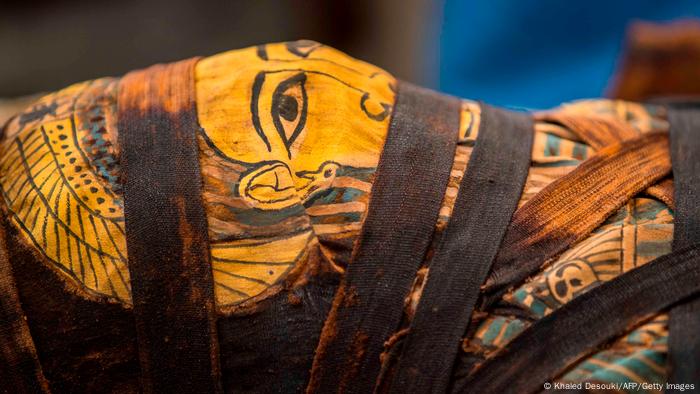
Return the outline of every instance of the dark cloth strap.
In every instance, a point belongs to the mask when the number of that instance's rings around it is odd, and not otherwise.
[[[4,229],[0,229],[0,392],[9,393],[46,393],[50,392],[47,381],[44,376],[21,304],[8,255]],[[2,224],[6,224],[3,219]]]
[[[529,393],[541,391],[544,383],[554,378],[578,360],[613,339],[623,334],[631,327],[656,313],[700,292],[700,245],[696,244],[656,259],[640,267],[630,271],[582,294],[538,321],[518,336],[495,356],[487,361],[473,374],[455,384],[455,393]]]
[[[518,204],[529,169],[534,132],[531,115],[504,111],[482,104],[480,130],[456,199],[452,215],[431,263],[427,281],[408,334],[403,345],[403,350],[391,388],[393,393],[444,393],[449,385],[453,365],[479,295],[481,286],[486,278],[512,216]]]
[[[675,187],[674,233],[673,251],[700,242],[700,110],[697,106],[683,109],[669,108],[668,118],[670,123],[671,143],[671,157]],[[672,308],[669,317],[669,382],[674,383],[692,383],[700,387],[700,297]]]
[[[207,221],[201,198],[202,184],[195,133],[199,127],[195,110],[194,69],[196,59],[165,65],[160,65],[127,74],[120,82],[118,100],[118,126],[125,207],[125,225],[131,286],[144,393],[221,392],[212,272],[210,262]]]
[[[369,393],[373,391],[380,368],[380,356],[385,341],[398,328],[403,312],[404,301],[410,290],[418,269],[424,259],[432,239],[453,162],[460,119],[460,101],[402,82],[398,87],[397,98],[383,152],[379,162],[366,218],[352,260],[336,295],[332,309],[327,319],[317,348],[308,391],[323,392]]]

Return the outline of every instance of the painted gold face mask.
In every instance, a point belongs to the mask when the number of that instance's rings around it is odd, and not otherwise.
[[[201,140],[205,200],[208,207],[213,269],[218,301],[227,304],[240,302],[257,294],[274,292],[272,285],[296,271],[303,271],[309,246],[319,240],[348,240],[358,232],[368,199],[373,174],[385,139],[394,98],[394,79],[378,68],[352,59],[337,51],[313,42],[302,41],[290,43],[266,45],[223,54],[202,60],[196,68],[198,116],[202,127]],[[327,254],[333,260],[338,254]]]
[[[342,167],[370,168],[376,165],[387,127],[386,123],[393,103],[393,79],[379,69],[353,60],[330,48],[311,42],[302,42],[268,45],[218,56],[203,60],[197,68],[199,114],[206,142],[227,160],[244,165],[248,168],[238,184],[237,193],[252,207],[264,210],[283,209],[308,200],[315,194],[332,186]]]
[[[394,97],[394,79],[384,71],[314,42],[301,41],[266,45],[229,52],[201,60],[196,67],[197,108],[201,129],[198,133],[204,187],[203,194],[208,217],[216,300],[220,308],[272,295],[297,273],[305,272],[310,246],[324,239],[347,239],[356,235],[368,199],[371,181],[386,135]],[[44,97],[9,123],[2,146],[0,187],[15,224],[63,276],[67,278],[86,294],[130,304],[129,276],[124,235],[123,201],[121,197],[115,115],[117,110],[116,93],[119,80],[110,78],[79,84]]]

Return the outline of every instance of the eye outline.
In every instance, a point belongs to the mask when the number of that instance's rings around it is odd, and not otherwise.
[[[291,160],[291,152],[290,148],[305,126],[308,108],[308,99],[305,87],[306,77],[305,73],[301,72],[281,82],[275,89],[272,96],[271,114],[273,123],[275,128],[282,139],[287,150],[288,156]],[[297,107],[297,113],[298,123],[288,139],[283,125],[280,119],[281,118],[280,107],[279,103],[282,97],[288,96],[283,93],[298,84],[301,91],[301,108]]]

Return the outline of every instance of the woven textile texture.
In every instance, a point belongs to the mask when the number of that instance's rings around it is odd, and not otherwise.
[[[200,176],[181,175],[167,185],[200,181],[206,240],[201,240],[210,257],[212,314],[217,320],[221,378],[225,391],[298,392],[307,389],[316,351],[328,315],[339,308],[336,293],[350,274],[372,283],[382,273],[354,273],[350,264],[354,248],[370,216],[379,165],[401,90],[401,83],[385,71],[312,41],[259,45],[200,59],[193,67],[196,150]],[[141,375],[134,317],[137,311],[127,244],[129,232],[125,222],[125,159],[119,126],[122,77],[83,82],[39,98],[7,122],[0,145],[0,187],[9,263],[15,283],[45,378],[53,392],[138,391]],[[667,112],[663,106],[602,99],[570,103],[533,115],[530,161],[520,195],[500,249],[457,347],[454,380],[478,371],[525,330],[585,294],[672,251],[674,223],[673,198]],[[443,97],[453,117],[430,120],[447,124],[425,132],[443,133],[453,142],[433,147],[427,139],[410,142],[434,156],[429,166],[409,161],[403,174],[397,172],[395,186],[431,179],[430,203],[397,213],[432,218],[422,231],[430,235],[420,261],[414,261],[392,304],[396,326],[382,338],[371,338],[380,348],[372,355],[381,389],[387,389],[395,370],[436,255],[456,208],[461,185],[483,126],[484,107],[475,101]],[[611,341],[556,371],[555,382],[663,383],[667,377],[668,315],[655,311],[626,328]],[[391,190],[397,206],[409,200],[408,190]],[[401,236],[406,229],[399,220],[382,224]],[[353,294],[345,293],[344,308],[360,305]],[[582,313],[579,324],[584,328],[594,316]],[[149,190],[160,197],[173,190]],[[143,215],[169,215],[168,210]],[[391,258],[391,249],[380,253]]]

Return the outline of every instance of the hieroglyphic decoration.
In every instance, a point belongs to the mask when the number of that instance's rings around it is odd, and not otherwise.
[[[669,209],[659,202],[644,198],[638,198],[632,200],[621,210],[587,238],[566,252],[541,273],[515,291],[512,296],[512,301],[532,310],[535,315],[544,316],[584,292],[667,253],[670,253],[673,230],[672,217]]]
[[[632,200],[589,237],[568,251],[541,272],[513,292],[505,296],[505,304],[521,310],[520,316],[492,314],[481,321],[474,335],[465,342],[465,351],[480,353],[487,356],[503,348],[535,320],[549,314],[579,295],[597,286],[656,258],[670,252],[673,229],[672,219],[669,209],[660,202],[644,198],[637,198]],[[557,380],[571,382],[591,381],[602,382],[659,382],[665,380],[665,367],[666,341],[668,333],[667,314],[661,313],[631,329],[627,334],[619,338],[608,348],[599,351],[583,360]],[[581,325],[585,327],[586,322],[582,320]]]
[[[309,40],[232,51],[201,61],[196,70],[197,107],[202,128],[198,134],[217,303],[220,308],[267,296],[280,289],[292,271],[302,271],[312,245],[321,247],[338,270],[343,270],[366,208],[373,176],[386,135],[394,98],[394,78],[381,70]],[[58,270],[91,295],[131,303],[118,159],[117,132],[115,123],[117,79],[104,79],[76,85],[44,97],[22,112],[9,125],[1,146],[0,187],[15,224]],[[334,242],[341,246],[330,252],[324,248]]]
[[[586,291],[650,261],[670,251],[673,231],[673,213],[663,202],[653,198],[634,198],[590,235],[557,258],[544,265],[542,270],[520,286],[505,294],[498,306],[502,311],[481,315],[475,332],[463,341],[463,350],[479,357],[488,357],[503,348],[534,321],[550,313]],[[556,380],[568,382],[662,382],[666,380],[665,369],[668,330],[667,314],[661,313],[639,324],[606,348],[582,360]],[[531,170],[521,201],[521,205],[550,183],[569,172],[593,154],[593,149],[581,141],[569,130],[554,123],[536,122]],[[668,126],[660,107],[612,100],[584,100],[560,106],[557,110],[570,114],[604,116],[626,122],[639,132],[666,131]]]

